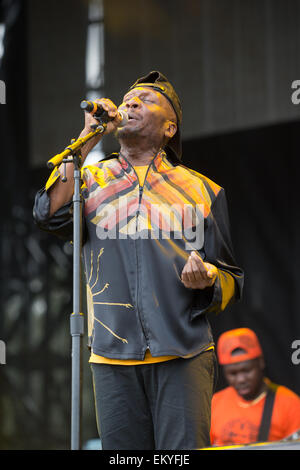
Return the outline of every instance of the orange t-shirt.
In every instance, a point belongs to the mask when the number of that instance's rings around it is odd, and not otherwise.
[[[239,396],[233,387],[228,387],[214,394],[212,401],[211,432],[211,446],[221,446],[252,443],[257,442],[257,438],[266,396],[264,395],[250,403]],[[277,441],[286,437],[300,429],[300,399],[294,392],[283,386],[278,386],[275,398],[268,441]]]

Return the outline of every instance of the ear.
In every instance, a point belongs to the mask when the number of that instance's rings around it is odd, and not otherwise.
[[[167,120],[169,121],[166,121],[165,133],[165,137],[168,139],[170,139],[174,136],[177,131],[177,126],[175,122],[173,121]]]

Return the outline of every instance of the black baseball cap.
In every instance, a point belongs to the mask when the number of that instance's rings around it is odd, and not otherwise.
[[[170,159],[176,162],[180,161],[182,156],[182,148],[180,127],[182,119],[182,109],[180,101],[176,92],[174,88],[167,78],[159,71],[152,71],[147,75],[142,77],[136,80],[134,84],[130,87],[128,91],[129,91],[137,87],[149,87],[154,89],[159,92],[166,97],[172,106],[175,112],[177,119],[177,130],[174,136],[170,139],[165,148],[166,152]]]

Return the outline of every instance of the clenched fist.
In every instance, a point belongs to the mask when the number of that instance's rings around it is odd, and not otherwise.
[[[209,263],[203,261],[201,257],[197,252],[193,251],[189,257],[182,271],[181,279],[185,287],[195,289],[204,289],[213,285],[216,279],[218,272],[217,267]]]

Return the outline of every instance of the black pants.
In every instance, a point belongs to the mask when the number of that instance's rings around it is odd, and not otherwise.
[[[213,351],[208,351],[190,359],[175,359],[161,363],[132,366],[97,364],[92,364],[93,379],[98,427],[103,449],[132,450],[191,450],[211,445],[209,435],[210,430],[211,400],[214,388],[216,366],[215,355]]]

